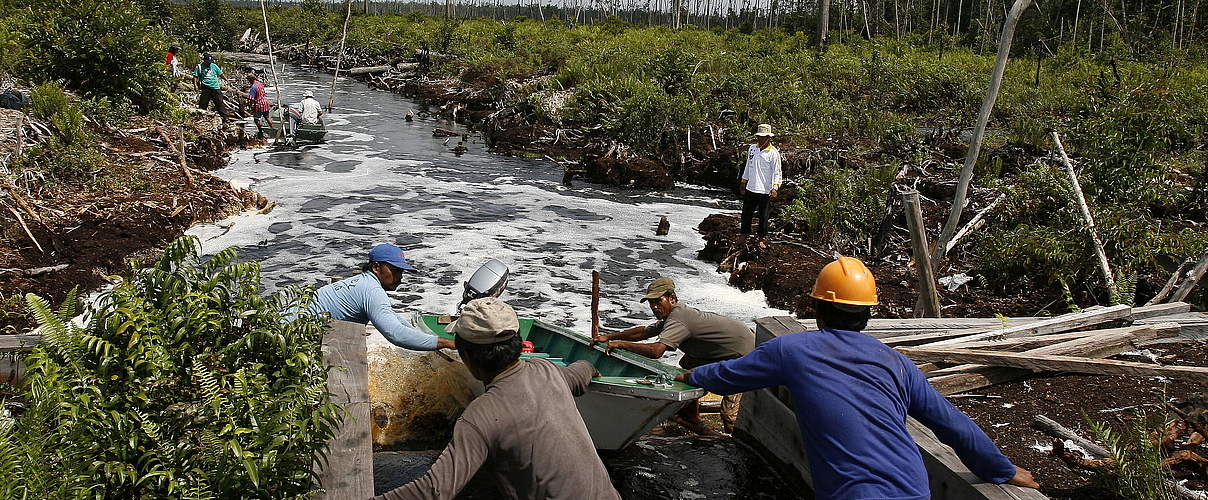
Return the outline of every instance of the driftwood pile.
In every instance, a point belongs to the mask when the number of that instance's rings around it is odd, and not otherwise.
[[[932,385],[944,395],[960,393],[1019,378],[1033,372],[1062,372],[1156,376],[1208,382],[1208,367],[1164,366],[1153,364],[1103,359],[1135,349],[1146,342],[1181,337],[1187,339],[1208,336],[1208,315],[1191,313],[1189,304],[1179,302],[1134,308],[1124,305],[1089,308],[1080,312],[1049,318],[993,318],[873,320],[866,331],[918,363]]]

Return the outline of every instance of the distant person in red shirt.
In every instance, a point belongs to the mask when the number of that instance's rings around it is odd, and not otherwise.
[[[180,68],[180,62],[177,54],[180,50],[179,46],[173,44],[169,49],[164,63],[171,68],[173,78],[177,78],[181,76],[182,72]]]
[[[259,81],[256,75],[253,73],[247,76],[250,87],[247,96],[252,104],[252,116],[258,130],[258,138],[265,138],[265,133],[260,121],[262,117],[267,123],[270,130],[276,129],[271,120],[270,113],[271,103],[267,97],[263,83]]]

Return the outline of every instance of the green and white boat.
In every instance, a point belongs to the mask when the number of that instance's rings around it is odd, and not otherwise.
[[[672,380],[684,370],[630,352],[618,350],[608,354],[600,344],[592,344],[589,337],[570,330],[530,318],[520,318],[520,334],[523,339],[533,343],[535,352],[521,357],[543,357],[556,364],[565,365],[581,360],[589,361],[602,375],[593,379],[587,392],[575,400],[597,449],[616,450],[626,447],[643,434],[666,420],[688,403],[704,395],[705,390]],[[420,315],[416,323],[419,329],[447,338],[453,338],[443,328],[455,318],[450,316]]]

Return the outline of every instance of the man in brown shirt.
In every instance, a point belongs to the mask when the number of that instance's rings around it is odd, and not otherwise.
[[[455,425],[453,438],[425,476],[380,496],[374,500],[453,499],[483,464],[490,464],[504,497],[515,499],[598,499],[616,500],[620,498],[599,458],[572,396],[582,394],[597,371],[583,360],[562,368],[542,358],[520,360],[521,345],[517,316],[510,306],[494,297],[473,300],[464,307],[461,316],[445,330],[454,333],[458,352],[471,374],[486,384],[486,392],[470,403]]]
[[[679,365],[688,370],[707,364],[741,357],[754,350],[754,332],[739,321],[710,312],[701,311],[678,302],[674,281],[666,277],[660,277],[650,284],[641,302],[647,302],[658,321],[648,326],[639,326],[621,332],[603,335],[592,339],[597,342],[606,342],[608,349],[619,348],[657,359],[667,351],[679,349],[684,353]],[[700,421],[698,401],[688,405],[677,415],[677,421],[689,429],[702,434],[713,433]],[[737,416],[740,393],[723,398],[721,417],[726,431],[731,432]],[[646,343],[635,342],[656,337],[658,342]]]

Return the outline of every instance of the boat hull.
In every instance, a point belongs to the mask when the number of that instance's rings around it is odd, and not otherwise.
[[[590,362],[601,374],[593,379],[586,393],[576,399],[576,404],[597,449],[606,450],[619,450],[634,442],[640,436],[669,418],[686,404],[704,395],[704,390],[683,383],[668,381],[683,370],[625,351],[606,352],[602,346],[592,343],[589,337],[564,328],[528,318],[521,318],[521,337],[535,344],[536,356],[547,357],[556,363],[567,364],[582,360]],[[426,315],[415,319],[421,329],[447,337],[443,327],[454,318]]]

